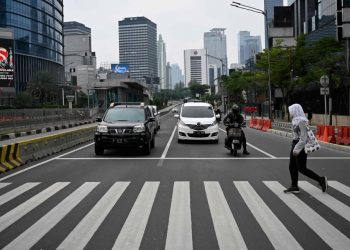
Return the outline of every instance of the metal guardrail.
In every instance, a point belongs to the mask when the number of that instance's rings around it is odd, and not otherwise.
[[[292,123],[290,122],[283,122],[276,121],[272,122],[272,128],[275,129],[276,129],[288,132],[292,132]],[[317,128],[314,126],[310,126],[310,129],[314,132],[315,132]]]
[[[40,129],[44,126],[61,125],[78,121],[91,120],[93,113],[88,109],[19,109],[17,110],[0,110],[0,135],[11,133],[15,133],[29,130]]]

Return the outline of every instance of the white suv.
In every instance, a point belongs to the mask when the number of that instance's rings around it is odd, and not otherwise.
[[[189,102],[182,105],[181,109],[180,114],[176,114],[174,117],[179,119],[177,125],[178,138],[178,142],[185,140],[206,140],[213,141],[217,143],[219,139],[219,129],[217,121],[219,119],[219,115],[215,115],[212,105],[207,103],[199,102]]]

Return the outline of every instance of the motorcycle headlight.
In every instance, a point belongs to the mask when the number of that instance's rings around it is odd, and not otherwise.
[[[133,131],[134,133],[138,133],[145,132],[145,126],[143,125],[136,125],[138,126],[134,126]]]
[[[108,131],[108,127],[103,125],[98,125],[97,127],[97,131],[103,133],[107,133]]]
[[[183,126],[187,126],[180,118],[179,120],[179,124]]]

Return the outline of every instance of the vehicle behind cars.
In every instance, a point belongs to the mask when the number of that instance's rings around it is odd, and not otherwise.
[[[150,155],[151,149],[155,147],[155,119],[152,114],[151,106],[145,105],[142,103],[138,104],[132,103],[126,103],[122,104],[118,103],[112,103],[110,107],[106,111],[103,117],[95,119],[99,122],[94,136],[95,144],[95,155],[103,155],[105,149],[126,148],[141,149],[145,154]]]
[[[157,109],[157,106],[151,106],[152,108],[152,113],[155,119],[155,125],[156,131],[160,129],[160,114]]]
[[[215,115],[212,105],[208,103],[200,102],[188,102],[183,104],[181,109],[180,114],[176,114],[174,117],[178,118],[177,130],[178,136],[178,143],[186,140],[205,140],[212,141],[218,144],[219,136],[219,129],[217,119],[219,119],[219,116]]]

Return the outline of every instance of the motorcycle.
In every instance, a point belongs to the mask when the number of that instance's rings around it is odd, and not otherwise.
[[[242,146],[242,138],[241,140],[242,127],[244,127],[244,123],[242,124],[236,123],[232,123],[234,124],[228,124],[227,127],[227,136],[226,138],[227,142],[231,140],[231,142],[229,146],[228,147],[228,143],[225,143],[225,147],[230,150],[231,154],[235,155],[233,156],[237,156],[238,149],[239,150],[241,150]]]

